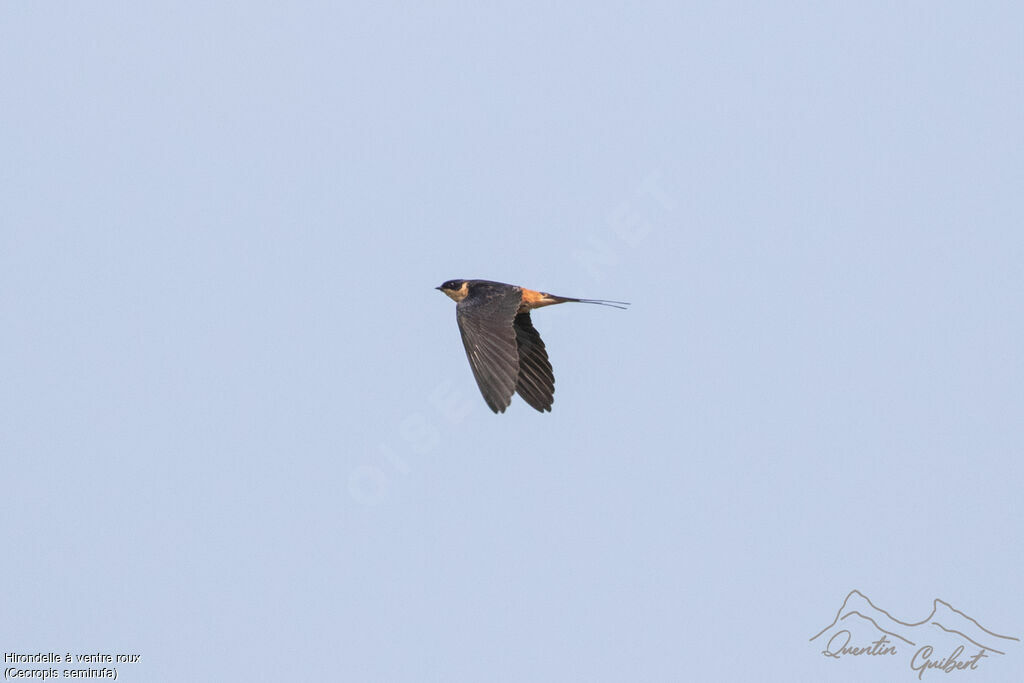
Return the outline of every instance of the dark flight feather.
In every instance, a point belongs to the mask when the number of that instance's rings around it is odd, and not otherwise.
[[[516,390],[527,403],[540,412],[550,411],[553,403],[554,379],[552,368],[547,355],[545,345],[532,323],[529,311],[516,315],[513,323],[519,355],[519,371]]]
[[[456,305],[458,324],[468,358],[475,378],[486,403],[495,413],[502,412],[507,408],[515,391],[519,373],[519,356],[513,322],[521,300],[520,293],[510,288],[478,286],[471,288],[469,295]]]

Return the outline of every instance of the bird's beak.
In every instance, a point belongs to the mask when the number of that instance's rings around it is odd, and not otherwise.
[[[439,286],[434,288],[437,289],[435,290],[441,291],[442,289],[443,288]]]

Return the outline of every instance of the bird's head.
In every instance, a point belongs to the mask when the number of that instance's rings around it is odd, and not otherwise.
[[[461,301],[468,295],[468,281],[457,279],[446,281],[440,286],[436,288],[457,302]]]

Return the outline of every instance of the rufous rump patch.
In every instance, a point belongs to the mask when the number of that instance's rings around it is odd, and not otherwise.
[[[557,299],[549,294],[542,292],[521,288],[522,303],[519,310],[527,310],[553,304],[560,303]]]

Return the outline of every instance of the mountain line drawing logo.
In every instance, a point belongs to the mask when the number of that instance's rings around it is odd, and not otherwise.
[[[992,656],[1004,656],[1019,645],[1020,638],[1000,634],[984,627],[976,620],[941,599],[934,599],[931,613],[923,620],[916,622],[901,621],[873,603],[866,595],[854,589],[846,597],[832,622],[809,639],[823,648],[819,654],[832,659],[864,658],[890,660],[906,660],[919,679],[927,672],[953,673],[980,670]]]

